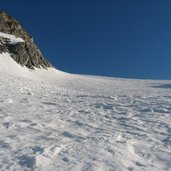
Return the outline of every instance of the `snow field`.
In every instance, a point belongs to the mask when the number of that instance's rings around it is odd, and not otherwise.
[[[70,170],[77,171],[147,171],[171,171],[171,165],[171,85],[171,81],[136,80],[101,77],[76,75],[64,73],[53,68],[46,70],[42,70],[38,69],[31,71],[21,67],[10,58],[9,54],[0,54],[0,170],[43,171],[61,171],[66,171]],[[10,66],[7,70],[6,66]]]

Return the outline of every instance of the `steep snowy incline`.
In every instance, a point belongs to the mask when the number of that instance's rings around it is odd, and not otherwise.
[[[27,77],[29,73],[30,73],[28,69],[24,68],[18,64],[11,58],[9,53],[4,53],[0,54],[0,73],[2,73],[10,75],[20,76]]]
[[[12,60],[7,52],[6,54],[0,54],[0,156],[0,170],[4,171],[9,170],[34,171],[50,171],[54,170],[61,171],[147,171],[171,171],[171,166],[171,81],[134,80],[87,76],[69,74],[50,68],[46,70],[40,69],[36,69],[32,71],[22,67]]]
[[[98,77],[77,75],[67,73],[57,70],[54,68],[42,69],[36,68],[33,70],[29,70],[29,69],[18,64],[11,58],[9,53],[7,52],[5,53],[0,54],[0,72],[5,74],[8,75],[12,75],[25,78],[39,82],[43,82],[50,85],[55,87],[57,86],[62,88],[66,88],[72,90],[72,89],[76,91],[79,86],[79,91],[88,91],[89,93],[94,92],[110,92],[111,87],[115,86],[115,91],[117,91],[119,86],[121,86],[120,81],[124,80],[124,84],[122,84],[123,89],[127,90],[127,86],[132,87],[132,84],[134,84],[134,80],[124,79],[115,79],[115,84],[113,84],[113,78]],[[139,89],[145,85],[141,84],[143,81],[140,81],[140,84],[137,86],[139,87],[133,86],[133,89]],[[135,83],[139,82],[139,81],[135,81]]]

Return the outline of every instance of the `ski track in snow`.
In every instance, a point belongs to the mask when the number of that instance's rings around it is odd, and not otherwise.
[[[134,80],[114,79],[99,77],[77,76],[77,82],[75,79],[67,85],[63,84],[58,84],[57,80],[55,86],[47,83],[31,80],[2,73],[0,73],[0,158],[0,170],[14,170],[57,171],[79,170],[86,171],[171,171],[171,165],[171,87],[169,87],[170,82]]]

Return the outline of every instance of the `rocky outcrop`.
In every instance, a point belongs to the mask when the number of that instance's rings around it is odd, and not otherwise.
[[[8,50],[6,45],[5,44],[9,43],[5,41],[8,41],[4,39],[5,38],[0,37],[0,53],[7,52]]]
[[[29,68],[30,69],[34,69],[35,67],[40,68],[46,68],[51,67],[51,64],[45,59],[40,51],[33,41],[33,39],[31,35],[24,29],[22,27],[19,22],[12,17],[7,15],[4,11],[0,11],[0,32],[13,35],[16,37],[22,38],[25,41],[15,44],[11,44],[9,40],[9,39],[1,37],[0,38],[0,53],[4,52],[8,52],[10,53],[12,58],[18,63]]]

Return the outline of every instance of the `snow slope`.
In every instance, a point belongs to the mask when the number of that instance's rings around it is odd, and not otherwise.
[[[12,60],[9,53],[0,54],[0,157],[0,170],[15,170],[56,171],[122,171],[171,171],[171,81],[138,80],[76,75],[64,73],[53,68],[47,70],[39,69],[32,71],[22,67]]]

